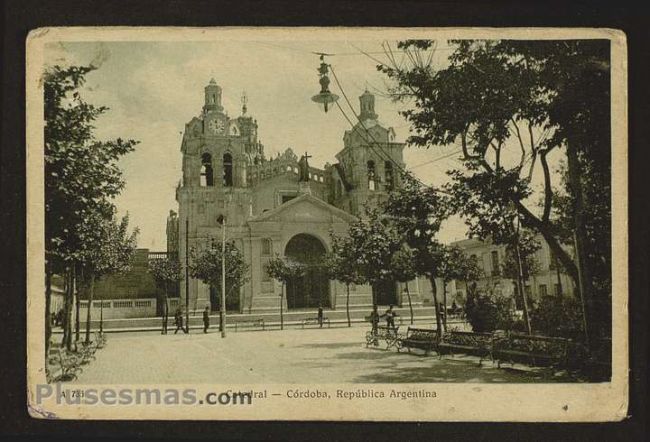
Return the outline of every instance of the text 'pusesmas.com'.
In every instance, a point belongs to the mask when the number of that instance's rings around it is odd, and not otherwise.
[[[208,392],[201,399],[195,388],[181,389],[168,388],[164,389],[152,388],[113,388],[63,389],[60,384],[51,385],[47,384],[38,384],[36,388],[36,402],[39,406],[45,401],[53,400],[59,405],[115,405],[119,406],[136,405],[251,405],[254,398],[266,396],[265,392],[228,390],[220,392]]]

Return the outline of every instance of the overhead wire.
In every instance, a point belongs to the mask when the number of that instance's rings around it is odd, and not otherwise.
[[[373,141],[371,142],[366,138],[359,134],[364,140],[372,151],[381,158],[389,161],[395,165],[403,174],[408,176],[413,179],[421,185],[425,187],[430,188],[439,193],[448,195],[450,194],[423,182],[407,170],[401,164],[397,162],[382,148],[381,144],[365,126],[357,114],[331,65],[328,65],[332,73],[336,83],[351,111],[358,121],[358,125],[353,124],[349,117],[345,113],[338,102],[336,101],[337,106],[353,129],[357,126],[362,128],[371,140]],[[375,146],[379,149],[381,153],[375,150]],[[453,154],[449,154],[450,157]],[[456,154],[457,152],[452,153]]]

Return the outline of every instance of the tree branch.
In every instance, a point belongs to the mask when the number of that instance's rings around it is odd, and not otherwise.
[[[551,175],[546,157],[552,148],[550,149],[545,149],[540,152],[540,163],[542,167],[544,178],[544,203],[543,210],[542,221],[546,223],[549,221],[550,213],[551,213],[552,199]]]

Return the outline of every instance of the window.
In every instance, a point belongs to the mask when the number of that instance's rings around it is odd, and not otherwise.
[[[226,187],[233,187],[233,166],[232,155],[229,153],[225,153],[223,156],[223,185]]]
[[[492,276],[498,276],[500,273],[499,260],[499,256],[498,251],[495,250],[491,252]]]
[[[556,270],[558,267],[558,260],[556,254],[551,251],[549,251],[549,270]]]
[[[262,240],[262,255],[265,256],[270,256],[272,253],[272,243],[271,239],[265,238],[263,239]]]
[[[385,170],[385,181],[386,191],[390,191],[394,189],[394,181],[393,166],[391,162],[390,161],[386,161],[384,166]]]
[[[370,160],[367,163],[368,186],[368,190],[374,191],[375,189],[375,165],[374,161]]]
[[[561,286],[560,284],[556,283],[554,285],[555,294],[556,296],[560,296],[562,295]]]
[[[200,174],[200,187],[213,186],[214,184],[213,174],[212,159],[210,153],[204,153],[201,158],[201,162],[202,164]]]
[[[295,195],[282,195],[282,204],[283,204],[295,198]]]
[[[547,290],[547,286],[544,284],[540,284],[539,287],[540,296],[547,296],[548,294]]]
[[[530,297],[532,295],[531,286],[529,285],[525,285],[524,290],[525,293],[527,297]]]

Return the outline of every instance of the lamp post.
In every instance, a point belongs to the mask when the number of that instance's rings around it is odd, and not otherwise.
[[[222,215],[218,217],[218,221],[221,225],[222,229],[221,260],[221,283],[220,306],[219,313],[220,317],[221,333],[222,338],[226,338],[226,296],[225,292],[226,288],[226,282],[225,263],[226,255],[225,251],[226,239],[226,217]]]
[[[186,288],[185,292],[186,298],[185,302],[186,308],[186,333],[190,334],[189,333],[189,271],[189,252],[188,248],[189,234],[189,218],[186,218],[185,223],[185,288]]]

